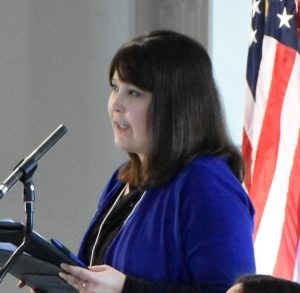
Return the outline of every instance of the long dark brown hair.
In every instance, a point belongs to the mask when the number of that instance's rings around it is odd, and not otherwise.
[[[188,162],[198,155],[211,155],[228,158],[229,165],[233,172],[241,182],[243,178],[243,165],[240,153],[231,141],[227,133],[220,99],[218,94],[213,76],[211,61],[206,51],[199,43],[187,36],[176,32],[163,30],[146,33],[133,39],[119,49],[112,60],[109,73],[110,81],[116,71],[121,79],[153,94],[148,116],[149,134],[150,145],[146,160],[146,165],[141,166],[141,162],[136,154],[129,154],[130,160],[120,169],[119,178],[124,181],[141,188],[150,188],[160,186],[168,181]]]

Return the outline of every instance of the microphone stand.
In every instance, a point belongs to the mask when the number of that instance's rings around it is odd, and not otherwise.
[[[33,183],[32,177],[37,167],[37,161],[33,159],[29,160],[19,168],[23,172],[23,176],[20,179],[24,187],[23,192],[24,192],[23,196],[24,206],[26,217],[25,229],[22,243],[20,244],[7,261],[0,271],[0,284],[6,275],[12,267],[19,257],[25,250],[29,243],[32,234],[33,226],[33,216],[35,196],[35,189]],[[22,161],[16,166],[16,168],[21,165]]]

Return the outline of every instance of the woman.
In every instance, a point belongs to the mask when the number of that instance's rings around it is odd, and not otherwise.
[[[79,257],[90,266],[89,270],[63,264],[60,276],[80,292],[225,292],[239,275],[255,272],[252,236],[254,211],[251,203],[241,185],[243,177],[243,164],[239,151],[232,143],[227,134],[220,101],[213,78],[211,62],[208,55],[201,45],[189,37],[170,31],[154,31],[133,39],[121,47],[112,60],[109,75],[112,90],[108,104],[108,110],[114,132],[115,144],[129,154],[129,160],[114,173],[101,196],[97,211],[82,241]]]

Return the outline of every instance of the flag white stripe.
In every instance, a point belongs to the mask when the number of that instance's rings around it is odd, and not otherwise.
[[[244,127],[248,137],[251,140],[253,133],[253,119],[255,107],[255,102],[250,89],[248,85],[248,83],[246,83],[246,93],[245,106],[245,110],[244,117],[245,115],[244,122]]]
[[[248,84],[247,83],[246,90],[245,109],[245,117],[244,124],[245,130],[249,138],[253,137],[252,136],[253,130],[253,119],[255,104],[255,102]]]

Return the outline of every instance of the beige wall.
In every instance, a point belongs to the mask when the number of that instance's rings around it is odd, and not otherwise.
[[[186,34],[201,41],[201,42],[207,49],[208,43],[208,11],[209,1],[205,0],[188,0],[184,1],[180,0],[154,0],[150,1],[146,0],[136,0],[136,8],[135,31],[138,33],[152,29],[159,29],[164,28],[176,30]]]

